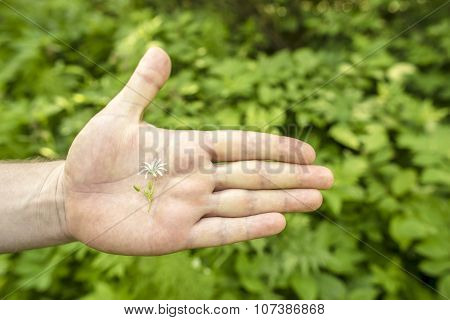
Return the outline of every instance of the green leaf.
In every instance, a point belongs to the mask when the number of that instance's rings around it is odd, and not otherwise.
[[[333,192],[333,190],[331,190],[323,192],[324,202],[329,206],[331,210],[334,214],[338,215],[341,213],[342,207],[342,199],[340,195],[336,192]]]
[[[309,300],[317,299],[318,291],[316,280],[312,275],[304,275],[299,272],[294,274],[291,280],[291,285],[298,297],[302,299]]]
[[[364,255],[360,252],[355,252],[354,248],[350,248],[338,247],[334,251],[330,259],[327,264],[327,269],[332,272],[336,274],[352,274],[356,272],[358,263],[364,259]]]
[[[348,147],[353,149],[358,150],[359,146],[360,146],[360,142],[357,136],[346,126],[339,124],[334,126],[329,130],[331,137],[332,137],[338,142]]]
[[[416,184],[417,176],[416,172],[411,169],[407,169],[409,170],[403,170],[398,172],[395,176],[391,183],[391,187],[392,191],[395,195],[399,196],[403,195],[414,188]]]
[[[446,259],[442,259],[444,260],[439,260],[423,261],[420,265],[420,269],[426,273],[433,276],[438,276],[447,273],[450,269],[450,260]]]
[[[273,92],[273,91],[269,86],[265,85],[262,85],[258,87],[258,98],[261,103],[268,105],[274,101]]]
[[[438,285],[438,290],[443,296],[447,298],[450,297],[450,274],[448,274],[439,280]]]
[[[450,174],[448,170],[444,170],[433,168],[426,168],[422,174],[421,179],[423,183],[430,183],[437,184],[450,185]]]
[[[319,274],[318,278],[320,297],[322,299],[328,299],[332,300],[339,299],[346,299],[346,294],[347,290],[345,285],[342,280],[332,275],[328,274]]]
[[[444,237],[431,237],[425,239],[420,243],[416,246],[416,251],[424,256],[434,259],[450,258],[450,253],[448,240]]]
[[[347,299],[352,300],[369,300],[376,299],[377,295],[378,295],[380,291],[375,288],[371,287],[366,287],[364,288],[358,288],[350,291],[348,295]]]
[[[410,245],[412,241],[424,238],[429,235],[433,233],[433,228],[423,222],[412,217],[395,217],[391,222],[389,230],[391,235],[394,239],[399,244],[402,249],[406,249]]]
[[[368,152],[375,152],[386,147],[389,143],[388,137],[386,133],[386,129],[382,125],[376,124],[371,124],[366,127],[367,134],[361,137],[362,142],[364,145],[364,149]]]
[[[414,65],[407,63],[399,62],[390,67],[387,72],[387,75],[390,81],[396,82],[400,82],[404,81],[404,78],[414,73],[415,73],[416,69]]]

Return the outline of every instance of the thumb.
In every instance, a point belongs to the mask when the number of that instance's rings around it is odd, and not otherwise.
[[[163,49],[156,47],[151,47],[141,59],[131,77],[125,86],[114,99],[111,107],[117,109],[113,111],[116,111],[120,113],[125,112],[129,115],[135,115],[140,118],[146,107],[150,103],[167,80],[170,74],[171,66],[170,58]]]

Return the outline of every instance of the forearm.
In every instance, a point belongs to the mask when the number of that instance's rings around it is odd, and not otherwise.
[[[53,162],[15,163],[0,163],[0,252],[10,252],[70,242],[70,237],[66,234],[65,225],[63,179],[64,160]]]

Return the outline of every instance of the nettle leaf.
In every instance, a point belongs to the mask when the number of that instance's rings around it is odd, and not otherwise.
[[[276,100],[276,98],[273,93],[273,89],[267,85],[260,85],[257,92],[258,94],[258,98],[261,103],[268,105]]]
[[[416,172],[415,171],[411,169],[406,169],[408,170],[402,170],[397,173],[391,183],[391,187],[392,191],[396,196],[400,196],[403,195],[414,188],[416,184],[417,176]]]
[[[450,174],[448,170],[433,168],[426,168],[423,172],[421,176],[421,180],[423,183],[434,184],[441,184],[449,186],[450,184]]]
[[[413,74],[416,70],[415,66],[411,64],[407,63],[401,63],[401,62],[395,64],[388,69],[387,73],[387,77],[388,77],[390,81],[397,82],[403,82],[407,76]]]
[[[392,219],[389,228],[390,235],[393,237],[402,249],[406,249],[410,245],[412,241],[425,238],[425,237],[434,233],[435,229],[431,226],[413,217],[403,217],[399,216]]]
[[[338,247],[333,253],[327,264],[326,268],[336,274],[351,274],[357,271],[357,264],[364,260],[365,256],[363,253],[359,252],[354,247],[346,248]]]
[[[372,278],[373,283],[380,285],[385,293],[385,297],[383,298],[395,297],[398,292],[408,284],[407,280],[410,276],[403,272],[404,271],[394,264],[388,263],[384,265],[371,264],[370,267]],[[392,260],[397,264],[399,264],[397,257]]]
[[[360,146],[360,142],[358,136],[351,130],[348,127],[341,124],[339,124],[332,127],[329,132],[331,137],[332,137],[338,142],[350,148],[357,150]]]
[[[368,167],[368,163],[366,159],[362,157],[351,156],[346,154],[345,156],[340,158],[341,163],[332,166],[332,170],[335,176],[335,186],[340,186],[342,185],[350,187],[357,188],[358,186],[357,182],[367,171]]]
[[[448,274],[439,280],[438,285],[438,289],[441,294],[446,297],[450,297],[450,274]]]
[[[389,140],[387,135],[386,130],[382,125],[376,124],[371,124],[365,127],[367,134],[361,137],[361,140],[364,146],[364,149],[368,152],[374,152],[384,148],[389,144]]]
[[[450,136],[450,126],[437,125],[432,127],[432,130],[420,133],[407,131],[407,130],[399,136],[398,141],[399,146],[412,150],[415,156],[414,161],[418,164],[427,166],[433,164],[440,164],[443,160],[447,162],[450,158],[450,139],[442,138]]]
[[[0,256],[0,277],[6,275],[6,273],[8,269],[10,256],[5,254],[5,255]]]
[[[341,212],[343,203],[342,198],[339,193],[335,192],[332,190],[328,190],[323,192],[323,194],[325,201],[326,205],[330,207],[331,211],[338,216]]]
[[[117,289],[117,288],[110,284],[104,282],[98,281],[97,281],[94,288],[92,292],[82,298],[85,299],[89,299],[99,300],[106,299],[104,300],[119,299],[125,299],[124,295],[120,293]]]
[[[445,274],[449,272],[450,270],[450,259],[446,258],[439,260],[428,260],[421,262],[419,266],[421,270],[428,274],[433,276],[437,276]]]
[[[328,274],[318,274],[317,279],[319,285],[320,299],[345,299],[346,297],[347,289],[343,281],[336,277],[332,275]]]
[[[292,287],[296,293],[298,297],[302,299],[309,300],[317,299],[318,291],[318,285],[316,280],[314,276],[310,275],[305,275],[297,272],[292,277],[290,282]]]
[[[348,299],[355,300],[367,300],[376,299],[377,295],[379,294],[379,290],[373,287],[366,287],[362,288],[357,288],[350,291],[348,295]]]
[[[439,237],[435,236],[433,237],[429,237],[425,239],[415,246],[415,251],[424,256],[434,259],[446,259],[446,258],[450,260],[450,254],[449,245],[450,237]]]
[[[275,107],[263,108],[253,103],[246,103],[239,106],[246,110],[246,124],[250,126],[256,126],[256,130],[260,131],[264,129],[269,124],[272,126],[279,125],[283,123],[285,119],[285,114],[282,108]]]
[[[392,213],[398,210],[400,206],[400,204],[395,198],[387,196],[380,201],[377,206],[379,209],[386,213]]]
[[[226,126],[236,126],[240,125],[241,121],[241,114],[235,110],[231,108],[222,108],[217,112],[216,112],[214,116],[216,123]]]

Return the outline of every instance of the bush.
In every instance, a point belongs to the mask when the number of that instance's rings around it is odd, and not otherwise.
[[[255,127],[271,132],[286,133],[285,128],[294,128],[317,149],[317,162],[331,167],[335,174],[335,188],[324,193],[325,202],[317,214],[289,214],[287,230],[279,236],[224,247],[189,251],[161,257],[124,257],[99,253],[78,243],[0,256],[0,295],[11,298],[182,299],[200,298],[291,299],[432,299],[450,297],[450,219],[448,201],[449,192],[450,128],[448,124],[450,39],[448,35],[450,23],[446,13],[447,4],[435,11],[444,1],[367,0],[313,1],[228,1],[223,3],[180,1],[90,1],[86,0],[35,2],[17,0],[7,2],[18,11],[0,5],[1,34],[0,39],[0,159],[43,157],[53,159],[64,157],[74,137],[88,120],[109,101],[127,79],[145,49],[153,44],[161,45],[170,53],[173,63],[172,78],[147,113],[146,120],[158,126],[174,128],[186,127],[201,128],[206,124]]]

